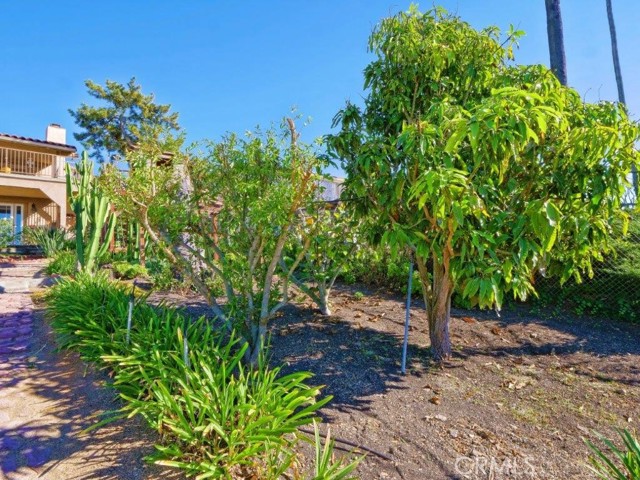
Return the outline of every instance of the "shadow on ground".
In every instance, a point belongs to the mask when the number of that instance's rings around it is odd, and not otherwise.
[[[0,372],[0,383],[4,401],[0,410],[0,472],[9,480],[31,478],[55,479],[130,480],[173,479],[184,478],[179,473],[144,463],[143,457],[153,452],[153,443],[157,438],[142,422],[136,419],[118,422],[84,435],[81,431],[101,420],[99,413],[118,409],[120,405],[113,390],[107,387],[107,377],[100,373],[89,370],[75,354],[55,352],[53,336],[39,313],[34,319],[34,332],[30,342],[32,346],[21,365],[9,358]]]

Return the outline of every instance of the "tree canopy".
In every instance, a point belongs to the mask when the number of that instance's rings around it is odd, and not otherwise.
[[[614,218],[625,217],[619,206],[626,175],[637,156],[634,144],[640,133],[620,105],[609,103],[585,104],[573,89],[562,86],[546,66],[513,66],[513,49],[521,32],[510,29],[505,40],[495,26],[479,31],[440,8],[424,13],[413,7],[409,11],[383,20],[373,31],[368,45],[375,58],[364,70],[366,94],[364,108],[348,103],[334,118],[340,132],[326,137],[329,153],[342,161],[347,175],[345,186],[349,197],[357,199],[358,211],[364,215],[373,213],[385,230],[383,240],[395,247],[412,247],[421,278],[434,356],[438,361],[450,356],[449,323],[451,296],[455,289],[480,307],[501,306],[506,291],[523,298],[534,291],[534,273],[559,274],[563,280],[591,271],[591,262],[607,250]]]
[[[170,105],[155,104],[154,95],[145,95],[133,77],[126,85],[108,79],[104,87],[90,80],[85,82],[89,95],[102,102],[103,106],[94,106],[83,103],[77,110],[68,111],[83,132],[74,134],[74,138],[80,142],[90,153],[92,157],[100,161],[122,159],[127,151],[138,144],[144,131],[148,135],[154,131],[176,131],[180,129],[178,122],[178,113],[169,113]]]

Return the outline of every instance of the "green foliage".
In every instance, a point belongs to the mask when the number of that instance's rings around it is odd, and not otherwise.
[[[129,343],[126,328],[129,293],[127,289],[107,280],[106,276],[80,274],[76,280],[63,281],[52,288],[47,298],[47,312],[62,347],[79,351],[82,357],[112,371],[114,386],[126,404],[118,413],[117,418],[140,414],[162,435],[162,442],[150,460],[160,464],[180,468],[201,478],[255,478],[276,479],[291,466],[295,458],[294,446],[298,427],[312,422],[315,412],[331,398],[318,399],[320,388],[306,385],[311,374],[303,372],[282,376],[279,368],[271,368],[261,361],[253,368],[244,366],[241,361],[247,347],[212,330],[207,319],[189,320],[174,309],[151,307],[141,298],[135,301]]]
[[[289,272],[295,269],[299,262],[299,274],[289,274],[292,280],[319,308],[324,315],[331,315],[329,302],[330,294],[334,284],[339,275],[346,269],[349,262],[358,248],[358,223],[350,212],[342,205],[323,204],[318,202],[306,211],[299,213],[300,219],[297,223],[288,254],[284,256],[281,264],[284,271]]]
[[[640,443],[636,437],[629,431],[625,429],[626,430],[617,430],[623,442],[623,449],[619,448],[610,440],[600,434],[596,433],[598,438],[607,448],[610,453],[606,453],[588,440],[584,441],[594,453],[589,459],[592,466],[592,470],[600,479],[607,480],[640,480]]]
[[[330,430],[323,445],[318,426],[314,421],[315,459],[313,480],[355,480],[356,477],[348,477],[357,467],[364,457],[360,457],[348,462],[344,457],[335,462],[334,455],[335,441],[330,437]]]
[[[151,277],[155,289],[160,290],[169,290],[176,285],[176,279],[174,274],[174,270],[170,261],[162,257],[154,257],[146,261],[146,267],[148,275]]]
[[[129,175],[122,175],[116,168],[108,168],[103,183],[110,191],[119,211],[129,219],[137,221],[149,235],[155,246],[211,305],[213,312],[230,328],[236,328],[250,345],[247,356],[255,362],[263,345],[268,322],[287,302],[291,271],[283,275],[281,260],[299,217],[298,212],[307,207],[313,196],[322,163],[307,146],[298,143],[293,120],[281,131],[253,132],[242,138],[230,134],[220,142],[208,144],[205,154],[182,154],[175,143],[158,144],[153,138],[127,157],[130,168]],[[221,282],[226,302],[224,306],[216,300]],[[167,152],[173,153],[170,164],[159,167]]]
[[[148,274],[147,269],[143,266],[139,264],[133,264],[129,262],[125,261],[112,262],[111,266],[116,277],[122,279],[132,279],[140,277],[146,277]]]
[[[62,250],[56,253],[49,261],[44,271],[49,275],[73,276],[76,272],[77,257],[73,251]]]
[[[634,145],[640,129],[628,119],[624,106],[604,102],[596,105],[583,103],[578,93],[561,85],[544,66],[511,66],[515,33],[502,42],[495,27],[478,31],[440,8],[423,14],[413,6],[409,11],[383,20],[373,31],[368,45],[375,58],[365,69],[365,86],[368,90],[364,110],[350,103],[335,116],[334,125],[341,127],[338,134],[326,137],[330,155],[344,161],[346,194],[354,200],[359,213],[374,218],[384,232],[382,240],[397,249],[414,248],[427,308],[432,343],[437,359],[450,355],[447,318],[451,297],[456,290],[479,307],[500,307],[506,292],[522,299],[534,291],[531,279],[539,267],[564,281],[592,270],[592,263],[609,250],[613,219],[625,220],[620,204],[630,166],[638,159]]]
[[[560,286],[555,278],[539,278],[536,287],[540,297],[535,303],[545,305],[555,305],[569,309],[579,315],[586,314],[635,322],[640,321],[640,217],[634,216],[630,223],[627,235],[622,235],[619,228],[611,242],[612,252],[604,257],[603,262],[594,262],[592,278],[583,278],[581,282],[571,280]]]
[[[359,283],[380,288],[385,288],[398,293],[406,294],[409,274],[409,260],[406,255],[392,255],[388,248],[363,246],[358,252],[348,263],[341,275],[342,280],[348,284]],[[421,289],[419,273],[414,270],[412,282],[412,295],[420,294]]]
[[[364,299],[365,297],[364,293],[360,291],[356,291],[353,295],[353,297],[356,301],[360,301]]]
[[[144,95],[133,77],[126,85],[107,80],[104,87],[90,80],[85,82],[89,95],[107,105],[99,106],[91,106],[83,103],[76,111],[68,110],[82,132],[74,134],[75,139],[82,143],[85,149],[91,151],[91,156],[102,162],[106,160],[122,159],[128,151],[138,144],[142,134],[159,127],[174,130],[179,130],[177,113],[169,113],[170,105],[155,104],[153,95]]]
[[[105,255],[114,232],[116,223],[116,215],[112,210],[108,197],[93,176],[93,163],[89,161],[85,151],[81,160],[77,165],[73,174],[70,165],[66,165],[67,198],[76,216],[76,254],[79,270],[89,273],[95,272],[99,258]]]
[[[15,237],[14,233],[13,220],[11,219],[0,219],[0,248],[4,248],[11,244]]]
[[[74,239],[70,237],[66,231],[60,228],[38,227],[26,227],[23,232],[22,237],[23,244],[36,245],[41,247],[45,256],[49,258],[53,257],[61,251],[70,249],[74,247],[75,243]]]

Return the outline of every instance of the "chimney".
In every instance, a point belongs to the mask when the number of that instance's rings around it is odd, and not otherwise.
[[[53,123],[46,127],[46,134],[45,141],[50,142],[61,144],[66,144],[66,130],[58,124]]]

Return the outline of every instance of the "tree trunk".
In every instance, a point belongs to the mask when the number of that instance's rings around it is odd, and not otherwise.
[[[620,63],[618,50],[616,28],[612,8],[612,0],[606,0],[606,7],[610,33],[612,53],[613,62],[618,95],[619,102],[626,106],[626,101]],[[632,164],[631,170],[632,176],[632,187],[634,192],[636,204],[638,199],[638,174],[636,165]]]
[[[567,85],[567,72],[566,59],[564,45],[562,20],[560,6],[560,0],[545,0],[548,39],[550,58],[550,65],[551,69],[562,85]]]
[[[612,0],[606,0],[606,5],[611,41],[613,61],[619,100],[619,102],[626,105],[623,83],[620,64],[618,52],[616,29],[612,9]]]
[[[245,359],[250,365],[255,366],[257,365],[260,358],[260,355],[264,346],[264,341],[266,337],[267,329],[266,323],[262,323],[253,331],[253,340],[247,349],[245,355]]]
[[[453,291],[453,285],[449,275],[448,257],[443,264],[439,263],[434,258],[433,273],[433,281],[429,294],[425,296],[425,300],[431,345],[432,354],[435,362],[440,363],[449,358],[452,352],[449,330],[451,302],[451,298]]]
[[[318,306],[321,313],[326,316],[331,316],[332,314],[329,306],[329,302],[330,290],[323,285],[318,285]]]

